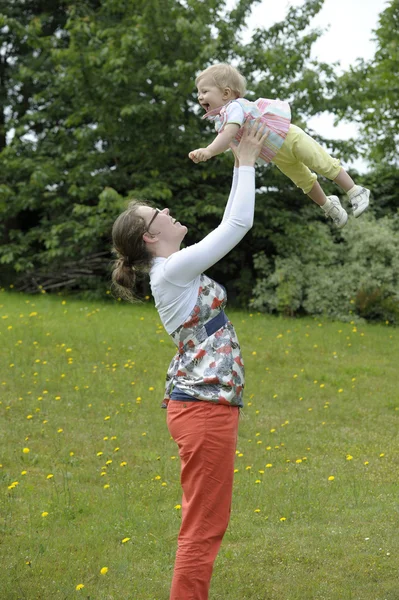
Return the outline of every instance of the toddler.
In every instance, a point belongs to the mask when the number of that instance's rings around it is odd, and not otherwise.
[[[197,164],[227,150],[231,144],[238,144],[241,138],[243,125],[246,120],[260,118],[262,122],[266,122],[269,132],[258,160],[263,163],[272,162],[314,201],[334,223],[338,228],[342,228],[348,220],[348,214],[342,206],[337,196],[326,196],[317,179],[316,172],[335,182],[347,193],[355,217],[359,217],[368,208],[370,191],[356,184],[341,166],[338,159],[334,159],[312,138],[301,129],[291,123],[291,114],[289,104],[283,101],[260,98],[253,102],[244,98],[246,90],[246,81],[237,69],[228,64],[223,63],[209,67],[200,73],[195,82],[198,90],[198,100],[205,112],[203,118],[214,122],[218,135],[208,147],[196,149],[189,153],[189,157]]]

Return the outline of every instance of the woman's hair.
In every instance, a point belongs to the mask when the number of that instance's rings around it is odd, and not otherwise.
[[[142,206],[149,206],[144,202],[134,200],[129,203],[127,210],[121,213],[114,223],[112,229],[113,252],[117,257],[113,263],[112,278],[113,286],[120,297],[132,302],[136,299],[133,293],[136,281],[138,275],[149,271],[153,257],[149,251],[143,238],[144,233],[147,231],[147,225],[143,217],[138,214],[138,208]]]
[[[200,73],[195,80],[196,87],[205,76],[210,78],[218,88],[222,89],[229,87],[236,95],[236,97],[244,97],[246,90],[246,79],[236,68],[226,63],[220,63],[209,67]]]

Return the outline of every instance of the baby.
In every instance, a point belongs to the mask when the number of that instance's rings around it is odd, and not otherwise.
[[[272,162],[314,201],[334,223],[338,228],[342,228],[348,220],[348,214],[342,206],[337,196],[326,196],[317,179],[316,172],[333,181],[347,193],[355,217],[359,217],[368,208],[370,192],[368,189],[358,186],[341,166],[339,160],[333,158],[312,138],[301,129],[291,123],[291,114],[289,104],[284,101],[260,98],[253,102],[244,98],[246,90],[246,81],[236,68],[224,63],[208,67],[198,75],[195,82],[198,90],[198,101],[206,112],[203,118],[214,122],[218,135],[208,147],[196,149],[189,153],[189,157],[196,163],[208,160],[212,157],[225,151],[233,144],[238,144],[242,135],[242,128],[245,121],[260,118],[261,122],[266,122],[269,132],[258,161],[265,163]]]

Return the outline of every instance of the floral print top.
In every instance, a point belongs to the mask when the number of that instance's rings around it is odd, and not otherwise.
[[[164,406],[168,404],[174,385],[182,391],[200,400],[235,406],[243,406],[244,368],[240,347],[234,327],[229,321],[214,333],[208,336],[204,325],[224,310],[227,300],[225,288],[202,273],[200,277],[200,284],[197,301],[187,320],[170,335],[177,347],[177,352],[171,362],[167,373],[165,391]]]

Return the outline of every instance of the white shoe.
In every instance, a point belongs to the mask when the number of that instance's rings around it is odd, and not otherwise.
[[[336,227],[340,228],[344,227],[348,219],[348,215],[344,208],[341,205],[339,198],[336,196],[328,196],[327,198],[332,204],[329,209],[325,211],[326,216],[330,217],[333,221]]]
[[[359,191],[355,195],[350,198],[350,202],[353,210],[353,214],[355,218],[359,217],[369,206],[369,202],[370,190],[359,186]]]

